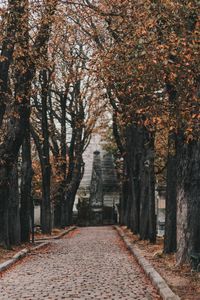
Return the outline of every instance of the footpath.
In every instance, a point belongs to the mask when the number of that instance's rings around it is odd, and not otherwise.
[[[160,299],[171,300],[176,300],[180,298],[174,295],[160,276],[138,252],[131,244],[119,227],[114,228],[111,226],[100,227],[72,228],[59,236],[51,239],[51,243],[47,242],[46,247],[41,248],[42,244],[29,252],[23,251],[14,257],[12,262],[6,262],[7,266],[7,270],[1,273],[0,282],[0,300],[19,300],[23,299],[36,300],[47,299],[45,300],[77,299],[88,300],[92,299],[125,300],[156,300]],[[25,256],[23,260],[18,259]]]
[[[43,251],[30,252],[28,256],[22,261],[6,271],[2,273],[0,280],[0,300],[19,300],[23,299],[36,300],[41,300],[45,299],[49,300],[74,299],[89,300],[93,299],[124,300],[155,300],[162,299],[157,290],[143,270],[136,259],[127,248],[117,232],[112,226],[105,227],[95,227],[79,228],[73,231],[61,239],[54,239],[48,247]]]

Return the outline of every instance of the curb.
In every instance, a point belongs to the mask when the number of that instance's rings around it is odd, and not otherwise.
[[[41,244],[36,246],[29,249],[25,248],[20,251],[17,253],[10,259],[0,264],[0,273],[6,270],[12,266],[17,262],[27,256],[27,254],[31,252],[42,248],[50,244],[48,243],[50,242],[44,242],[46,243],[41,243]]]
[[[179,296],[176,295],[169,287],[166,282],[161,276],[146,259],[142,256],[141,252],[137,246],[132,244],[129,239],[125,234],[122,229],[118,226],[114,226],[119,235],[125,243],[125,244],[127,248],[136,258],[139,264],[150,279],[153,285],[155,286],[163,300],[180,300]]]
[[[45,247],[50,244],[50,241],[45,241],[47,242],[42,242],[42,243],[33,247],[29,249],[25,248],[20,251],[17,253],[10,259],[0,264],[0,273],[6,270],[12,266],[17,262],[27,256],[27,254]],[[43,240],[53,240],[62,238],[63,236],[67,234],[78,227],[74,226],[61,233],[60,235],[49,238],[39,239],[35,241],[38,242],[39,242]]]
[[[36,239],[35,242],[43,241],[48,240],[54,240],[59,239],[66,235],[70,232],[76,229],[77,227],[75,226],[73,226],[69,228],[60,234],[56,236],[49,237]]]
[[[40,244],[31,248],[30,251],[31,252],[38,250],[40,250],[40,249],[45,247],[49,245],[51,243],[49,242],[44,242]]]

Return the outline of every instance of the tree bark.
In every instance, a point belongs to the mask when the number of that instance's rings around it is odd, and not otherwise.
[[[30,235],[31,215],[31,208],[32,202],[31,204],[32,199],[31,194],[31,188],[33,172],[32,167],[31,152],[30,133],[29,128],[27,128],[26,135],[22,145],[22,158],[21,179],[21,206],[20,210],[21,230],[21,241],[24,242],[29,242],[30,240]]]
[[[18,162],[16,162],[13,166],[11,173],[10,171],[9,186],[9,241],[11,245],[16,245],[20,244],[21,240],[21,235],[20,228],[21,230],[20,221],[19,202],[19,195],[18,176]]]
[[[41,226],[42,232],[47,234],[51,234],[52,227],[52,223],[51,200],[50,190],[51,180],[51,173],[50,156],[49,135],[49,131],[47,113],[48,107],[47,109],[48,93],[48,85],[47,70],[42,70],[40,76],[41,74],[41,82],[42,90],[41,92],[42,110],[42,160],[41,164],[42,170],[42,193],[41,218]]]
[[[9,218],[8,220],[9,213],[8,215],[9,207],[9,171],[7,167],[5,166],[1,166],[0,171],[0,245],[1,245],[6,248],[9,248],[10,246],[9,235]]]
[[[125,166],[125,160],[124,158],[123,165],[123,175],[121,184],[120,199],[120,221],[119,219],[120,225],[127,225],[126,213],[127,211],[127,206],[128,188],[128,183],[127,174]]]
[[[66,128],[66,107],[68,91],[68,85],[66,86],[65,95],[61,94],[60,96],[61,116],[61,127],[60,156],[58,159],[60,160],[59,165],[59,174],[61,181],[61,182],[58,189],[55,206],[54,209],[54,217],[55,215],[54,223],[56,227],[62,227],[66,223],[63,219],[65,214],[67,214],[68,208],[66,207],[65,192],[66,185],[67,163],[67,150],[66,133],[67,129]]]
[[[140,172],[140,219],[140,239],[149,239],[153,244],[156,240],[156,227],[155,204],[155,184],[154,161],[154,134],[150,132],[144,127],[141,128],[143,138],[142,139],[141,148],[140,152],[142,153],[141,159]]]
[[[9,0],[8,3],[8,9],[9,13],[7,15],[7,24],[6,33],[1,46],[1,56],[5,59],[1,61],[0,62],[0,126],[2,125],[3,117],[6,109],[6,105],[8,101],[8,87],[9,71],[13,58],[13,54],[16,41],[16,35],[19,28],[19,22],[20,18],[19,11],[19,3],[18,3],[14,0]]]
[[[7,247],[9,247],[9,225],[8,218],[9,196],[9,188],[8,184],[10,175],[14,164],[17,158],[20,146],[21,146],[25,133],[25,129],[27,126],[30,113],[29,100],[30,76],[30,72],[27,68],[28,62],[28,58],[23,57],[28,48],[28,38],[27,40],[28,29],[27,0],[22,0],[24,1],[17,2],[15,7],[16,11],[12,13],[17,15],[16,35],[16,39],[19,49],[21,49],[15,59],[15,71],[14,102],[11,108],[10,114],[11,114],[8,124],[3,143],[1,143],[0,148],[0,217],[1,221],[0,232],[0,243],[4,244]]]
[[[176,148],[177,144],[176,139],[177,138],[175,133],[171,133],[169,136],[168,148],[167,169],[167,177],[166,200],[166,206],[165,225],[164,248],[164,252],[167,253],[172,253],[176,251],[176,222],[177,200],[177,165]]]
[[[136,229],[133,224],[137,223],[138,218],[134,219],[133,214],[134,209],[135,211],[135,201],[134,194],[135,190],[134,181],[134,167],[135,158],[134,156],[135,154],[133,146],[133,133],[135,128],[131,126],[130,126],[126,128],[126,162],[128,189],[127,205],[126,210],[126,214],[127,226],[132,229]],[[137,234],[137,230],[133,232]]]
[[[200,217],[199,219],[200,211],[200,176],[199,178],[200,170],[200,141],[191,141],[188,143],[185,142],[183,136],[179,141],[177,151],[177,219],[177,256],[176,254],[177,263],[181,264],[189,261],[190,255],[192,253],[200,253],[200,242],[199,238],[200,232]]]
[[[31,83],[36,71],[34,58],[30,59],[29,42],[28,4],[27,0],[20,1],[9,1],[13,5],[10,11],[11,19],[16,17],[17,19],[15,35],[16,41],[18,44],[18,50],[15,57],[14,64],[15,62],[14,87],[14,101],[10,113],[11,117],[8,121],[7,129],[3,143],[0,146],[0,243],[9,248],[8,208],[9,206],[9,189],[8,182],[11,170],[16,159],[24,138],[27,127],[29,123],[30,109],[30,99]],[[40,48],[48,41],[50,28],[52,23],[52,19],[51,19],[41,25],[40,30],[33,48],[34,48],[35,59],[39,58],[41,53]],[[48,20],[48,15],[52,17],[56,9],[57,1],[54,1],[47,5],[47,15],[45,15],[45,20]],[[5,108],[0,107],[0,118],[1,120]],[[4,107],[5,102],[1,100],[0,106],[3,102]],[[7,66],[7,73],[9,69],[9,66]],[[11,43],[11,48],[14,46]]]
[[[128,203],[127,208],[128,212],[127,213],[129,216],[128,225],[132,230],[136,235],[139,231],[140,222],[139,218],[140,212],[140,206],[139,202],[140,200],[139,195],[140,197],[139,182],[139,168],[138,153],[139,135],[137,126],[134,123],[127,128],[126,133],[126,142],[127,154],[126,159],[127,169],[127,173],[129,188]]]
[[[81,156],[76,158],[78,160],[77,161],[74,167],[73,172],[71,179],[67,184],[66,182],[66,189],[64,198],[64,202],[62,204],[61,225],[63,228],[72,224],[73,209],[76,193],[79,187],[81,180],[83,176],[82,167],[83,163],[82,162],[82,153]]]
[[[167,175],[166,198],[166,203],[165,226],[164,249],[164,253],[172,253],[176,251],[176,228],[177,226],[176,221],[177,199],[177,140],[177,135],[174,128],[174,123],[177,123],[177,92],[175,87],[171,84],[167,82],[166,87],[168,93],[169,101],[169,122],[173,129],[169,134],[168,139],[168,146],[167,169]]]

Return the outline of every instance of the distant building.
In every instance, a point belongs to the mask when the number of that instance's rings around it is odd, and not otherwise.
[[[165,230],[165,222],[166,204],[166,187],[164,186],[157,186],[156,189],[156,206],[157,224],[157,235],[160,236],[164,236]]]
[[[78,221],[80,225],[96,225],[111,224],[116,222],[117,220],[119,201],[119,188],[116,173],[113,162],[113,158],[111,154],[106,152],[103,148],[100,140],[100,136],[94,135],[92,139],[90,144],[84,156],[85,168],[85,173],[79,188],[76,199],[74,209],[78,208]]]

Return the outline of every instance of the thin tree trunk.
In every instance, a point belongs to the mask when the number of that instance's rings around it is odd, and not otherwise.
[[[51,210],[50,193],[50,187],[51,171],[51,167],[48,165],[43,165],[42,168],[42,197],[41,216],[41,228],[43,233],[47,234],[51,234],[52,226],[52,218],[51,214],[52,214]]]
[[[61,116],[61,133],[60,158],[61,160],[59,168],[59,176],[61,176],[61,182],[58,190],[58,194],[59,194],[56,200],[54,211],[54,214],[56,218],[55,221],[55,225],[58,227],[64,227],[67,222],[65,221],[65,217],[67,213],[68,210],[67,205],[65,198],[66,179],[67,167],[67,158],[66,160],[67,153],[66,132],[67,131],[66,126],[66,106],[68,91],[69,86],[67,84],[66,88],[65,95],[60,95]]]
[[[154,160],[155,153],[154,150],[154,138],[151,134],[151,137],[149,143],[149,148],[147,152],[147,160],[149,160],[150,164],[148,168],[148,192],[149,212],[149,231],[148,238],[151,243],[155,243],[156,241],[156,223],[155,204],[155,179]]]

